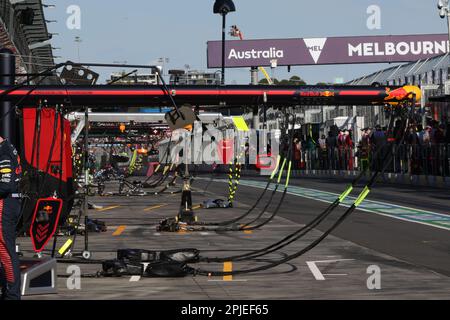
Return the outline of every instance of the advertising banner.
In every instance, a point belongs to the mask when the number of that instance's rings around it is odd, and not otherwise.
[[[271,66],[271,61],[275,59],[278,66],[312,65],[372,63],[410,62],[433,57],[448,52],[448,34],[430,34],[426,35],[401,35],[313,38],[283,39],[248,40],[236,40],[226,41],[225,64],[228,68],[265,66]],[[208,41],[207,49],[208,68],[220,68],[222,53],[221,49],[222,45],[221,41]]]

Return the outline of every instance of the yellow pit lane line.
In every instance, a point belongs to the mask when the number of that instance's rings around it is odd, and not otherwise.
[[[167,206],[168,205],[167,203],[165,204],[157,205],[149,207],[143,210],[143,211],[147,211],[145,212],[149,211],[159,208]]]
[[[224,262],[223,268],[223,272],[232,272],[233,266],[232,262]],[[231,281],[233,280],[233,276],[231,275],[224,275],[223,277],[223,281]]]
[[[121,226],[120,226],[116,229],[112,235],[114,236],[118,236],[121,235],[126,228],[127,227],[123,225]]]
[[[116,206],[111,206],[99,209],[96,209],[96,211],[101,212],[111,210],[122,206],[120,205],[114,205]]]

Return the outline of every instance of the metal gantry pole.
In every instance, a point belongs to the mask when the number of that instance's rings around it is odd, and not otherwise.
[[[439,10],[439,14],[442,19],[447,18],[447,24],[448,30],[449,42],[450,44],[450,7],[449,0],[438,0],[438,2],[437,6]],[[450,75],[449,74],[447,78],[450,79]]]
[[[84,244],[83,258],[88,259],[90,258],[90,254],[88,250],[88,228],[87,224],[88,220],[88,210],[89,206],[88,202],[89,186],[89,145],[88,141],[89,137],[89,110],[87,106],[85,109],[85,126],[84,149],[84,165],[85,175],[84,179],[85,187],[85,192],[83,202],[83,206],[82,213],[85,217]],[[81,222],[81,217],[78,222],[78,229]],[[77,231],[75,229],[75,234]]]
[[[83,207],[83,213],[86,217],[88,210],[88,203],[89,181],[89,147],[88,143],[89,127],[89,110],[87,106],[85,109],[85,127],[84,148],[84,165],[85,175],[84,179],[85,187],[85,193]]]
[[[7,138],[11,143],[17,147],[16,140],[16,117],[15,110],[11,109],[14,107],[11,101],[8,101],[7,99],[3,99],[0,103],[0,134],[3,138]],[[0,50],[0,85],[5,86],[13,86],[15,81],[15,58],[13,52],[10,50],[5,48]]]
[[[90,111],[86,105],[85,110],[85,116],[84,121],[85,121],[83,146],[84,145],[83,155],[84,183],[84,194],[82,197],[82,201],[79,212],[76,225],[72,239],[72,244],[71,242],[70,249],[63,255],[67,257],[72,257],[75,246],[77,236],[82,220],[82,216],[86,217],[88,212],[88,203],[89,181],[89,174],[88,155],[89,157],[88,148],[89,118],[88,112]],[[82,254],[83,258],[88,259],[90,258],[90,254],[87,250],[87,226],[85,223],[85,248]],[[85,252],[87,252],[89,256],[85,256]]]
[[[449,10],[447,12],[447,23],[448,31],[449,41],[449,45],[448,49],[450,52],[450,7]],[[450,74],[446,77],[450,78]]]
[[[221,80],[221,84],[224,85],[225,83],[225,37],[226,19],[226,13],[222,13],[222,61]]]

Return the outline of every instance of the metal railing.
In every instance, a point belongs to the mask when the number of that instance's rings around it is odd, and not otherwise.
[[[393,158],[387,172],[394,173],[400,173],[416,175],[450,176],[450,144],[428,144],[424,145],[416,144],[400,144],[402,145],[385,146],[379,151],[373,148],[367,150],[345,147],[325,148],[327,149],[314,148],[300,151],[300,158],[294,156],[293,160],[295,170],[336,170],[359,171],[367,168],[372,171],[381,169],[383,165],[383,159],[388,158],[388,153],[391,153]]]

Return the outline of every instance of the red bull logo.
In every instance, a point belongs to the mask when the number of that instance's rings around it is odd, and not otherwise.
[[[400,101],[404,100],[408,97],[409,93],[403,87],[401,88],[400,88],[392,90],[389,88],[386,89],[386,91],[387,97],[384,99],[387,101]]]
[[[35,206],[34,212],[31,222],[32,220],[29,231],[34,251],[37,252],[42,252],[45,248],[46,245],[50,240],[56,231],[58,225],[63,203],[62,199],[48,198],[44,198],[38,200]]]
[[[387,96],[385,99],[385,101],[393,102],[402,101],[409,99],[411,99],[415,94],[415,97],[416,101],[420,101],[421,97],[421,89],[415,86],[406,86],[392,90],[390,88],[386,88],[386,92]]]

